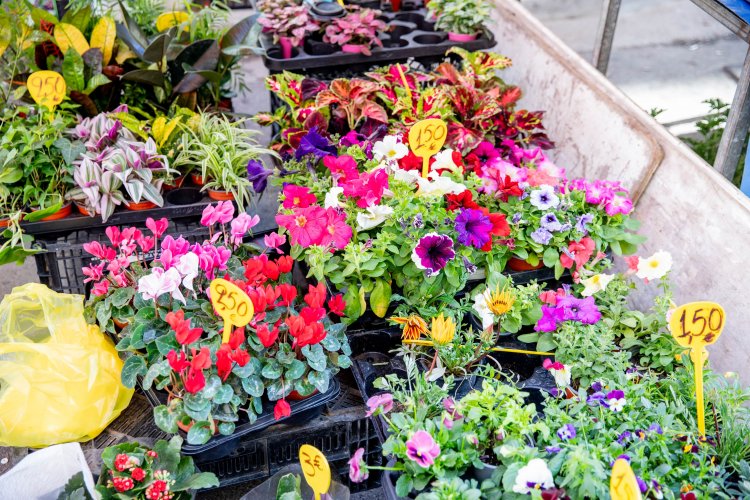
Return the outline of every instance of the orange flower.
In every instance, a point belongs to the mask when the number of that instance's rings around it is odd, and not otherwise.
[[[424,319],[415,314],[413,314],[407,317],[391,317],[390,320],[398,324],[404,325],[402,335],[402,340],[417,340],[429,330]]]

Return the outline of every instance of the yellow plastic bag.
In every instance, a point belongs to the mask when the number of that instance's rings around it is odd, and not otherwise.
[[[0,445],[31,447],[41,447],[65,442],[89,440],[96,436],[128,406],[134,390],[123,387],[120,380],[122,364],[112,343],[96,326],[88,325],[83,317],[83,296],[57,293],[40,284],[27,284],[15,289],[0,302]]]

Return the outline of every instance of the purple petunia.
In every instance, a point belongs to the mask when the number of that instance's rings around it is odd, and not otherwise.
[[[532,233],[531,237],[535,242],[539,244],[544,245],[548,244],[552,237],[552,233],[547,230],[543,228],[539,228]]]
[[[491,142],[487,141],[482,141],[471,153],[475,155],[479,160],[482,166],[494,164],[495,161],[500,157],[500,153],[498,151]]]
[[[295,153],[295,157],[298,161],[307,155],[314,155],[318,160],[329,155],[337,155],[337,148],[329,142],[326,138],[319,134],[316,128],[312,128],[301,138],[300,143]]]
[[[423,227],[424,226],[424,222],[423,217],[421,213],[417,213],[414,217],[412,221],[412,226],[417,229],[419,229]]]
[[[419,430],[412,435],[410,439],[406,443],[406,456],[424,468],[428,467],[433,464],[435,460],[440,454],[440,447],[435,441],[429,433],[423,430]]]
[[[559,221],[556,215],[550,212],[543,215],[540,221],[540,227],[550,232],[554,232],[562,230],[563,226]]]
[[[425,270],[428,277],[436,275],[442,269],[455,257],[455,253],[453,245],[453,241],[448,235],[442,235],[432,232],[420,238],[411,255],[412,260],[419,269]]]
[[[584,324],[596,324],[601,318],[601,314],[595,303],[593,296],[587,297],[583,299],[578,299],[570,295],[566,295],[558,299],[557,307],[564,310],[564,321],[578,321]]]
[[[577,434],[575,426],[569,423],[563,425],[557,432],[558,439],[565,441],[575,438]]]
[[[522,213],[520,212],[516,212],[512,217],[512,222],[513,224],[517,224],[521,221],[522,217]]]
[[[477,272],[477,266],[473,263],[466,257],[464,255],[463,260],[464,266],[467,272],[467,273],[472,274],[476,272]]]
[[[593,221],[593,214],[587,213],[580,216],[577,220],[575,225],[575,229],[585,235],[589,234],[588,233],[588,224]]]
[[[493,225],[488,216],[481,211],[476,209],[462,209],[456,217],[454,227],[458,234],[458,242],[466,246],[472,246],[476,248],[481,248],[490,241]]]
[[[558,196],[556,195],[553,187],[548,185],[541,185],[539,188],[531,192],[530,197],[530,203],[535,207],[541,210],[548,210],[557,207],[560,201]]]
[[[248,180],[252,181],[253,189],[256,193],[261,193],[267,188],[267,179],[272,173],[272,171],[266,169],[261,161],[253,159],[248,162],[247,166]]]

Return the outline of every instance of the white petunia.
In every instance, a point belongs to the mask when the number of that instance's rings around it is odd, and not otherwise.
[[[598,292],[605,290],[609,283],[614,279],[615,275],[603,274],[597,274],[580,282],[584,284],[585,288],[581,294],[584,297],[588,297],[593,295]]]
[[[384,222],[393,212],[392,207],[381,205],[377,205],[368,207],[365,212],[359,213],[356,218],[357,222],[357,228],[359,231],[366,230],[373,228]]]
[[[343,203],[339,200],[339,196],[343,193],[343,188],[339,187],[332,187],[325,196],[324,201],[324,208],[338,208],[343,206]]]
[[[529,461],[528,464],[520,468],[516,476],[515,483],[513,487],[513,491],[520,494],[529,494],[535,490],[539,491],[548,489],[554,487],[554,480],[551,472],[543,459],[536,458]]]
[[[405,183],[411,185],[416,184],[421,177],[419,172],[416,170],[406,170],[396,167],[392,168],[392,174],[394,179]]]
[[[439,152],[433,156],[434,161],[430,167],[430,169],[435,171],[442,170],[446,170],[455,171],[457,168],[457,166],[453,160],[452,153],[453,155],[453,150],[449,148]]]
[[[391,161],[395,161],[404,157],[408,154],[408,146],[400,142],[399,138],[396,136],[385,136],[382,140],[375,143],[372,150],[374,157],[379,160],[382,159],[386,159]]]
[[[446,176],[440,176],[435,173],[437,172],[431,172],[428,178],[418,178],[417,181],[419,188],[418,195],[425,196],[436,196],[441,197],[447,194],[459,194],[468,189],[462,184],[454,181]]]
[[[671,269],[673,261],[670,253],[665,251],[658,251],[648,258],[644,259],[643,258],[639,259],[636,275],[640,278],[648,281],[659,279],[668,273]]]

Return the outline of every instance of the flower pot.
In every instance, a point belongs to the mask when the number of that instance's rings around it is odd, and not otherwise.
[[[401,0],[390,0],[391,6],[393,12],[397,12],[400,11],[401,7]]]
[[[75,203],[76,206],[78,210],[82,215],[91,217],[94,215],[90,213],[89,212],[84,205],[77,203]]]
[[[220,201],[234,200],[234,194],[230,192],[226,191],[208,189],[208,194],[210,198],[215,200]]]
[[[173,190],[178,189],[182,186],[185,180],[185,175],[175,178],[172,184],[163,184],[163,188],[165,191],[169,191]]]
[[[315,391],[310,394],[306,396],[302,396],[298,391],[294,390],[288,395],[286,399],[294,401],[301,401],[309,398],[319,393],[317,392],[320,392],[316,389]]]
[[[63,205],[58,211],[48,216],[42,218],[41,221],[47,221],[58,220],[66,217],[70,215],[72,211],[72,202],[67,202],[69,203]]]
[[[341,48],[342,52],[349,53],[357,54],[358,53],[362,53],[362,51],[364,47],[363,45],[351,44],[344,44]]]
[[[116,318],[112,318],[114,325],[120,330],[124,329],[125,328],[129,325],[129,321],[125,320],[120,320]]]
[[[543,267],[543,262],[540,260],[537,265],[532,265],[526,261],[515,257],[511,257],[507,264],[510,269],[516,271],[527,271],[539,269]]]
[[[489,464],[482,460],[483,468],[473,467],[470,470],[470,475],[480,484],[484,481],[490,479],[497,468],[496,465]]]
[[[280,37],[279,42],[281,47],[282,59],[288,59],[292,58],[292,54],[293,44],[291,37]]]
[[[132,201],[128,202],[123,203],[128,210],[137,211],[141,211],[151,209],[156,207],[157,205],[150,201],[142,201],[137,203]]]
[[[478,37],[478,34],[463,34],[451,32],[448,32],[448,39],[451,41],[463,43],[473,41]]]
[[[203,196],[198,188],[180,188],[171,191],[166,194],[166,202],[173,205],[187,205],[196,203],[201,200]]]
[[[193,183],[197,186],[203,186],[204,184],[204,180],[202,176],[198,174],[194,173],[190,174],[190,176]]]

